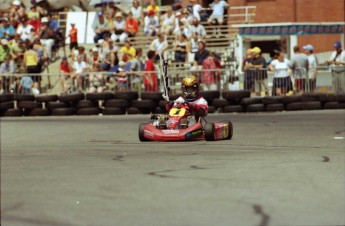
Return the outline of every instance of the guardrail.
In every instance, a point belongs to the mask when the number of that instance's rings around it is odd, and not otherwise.
[[[290,70],[282,72],[278,71],[273,72],[266,69],[255,70],[249,69],[240,74],[235,67],[231,67],[220,69],[210,69],[204,70],[199,67],[191,67],[187,69],[176,67],[168,70],[170,78],[170,84],[172,93],[180,92],[181,82],[184,76],[192,74],[198,77],[200,81],[201,90],[216,90],[221,91],[246,90],[250,91],[252,96],[267,96],[300,94],[306,92],[341,93],[345,93],[345,66],[331,67],[318,67],[315,80],[309,78],[305,72],[299,73],[297,70],[293,71]],[[55,94],[81,92],[85,93],[89,92],[122,91],[162,91],[163,87],[159,70],[149,72],[145,71],[133,72],[135,71],[115,72],[86,72],[80,75],[72,73],[70,74],[52,73],[32,74],[4,74],[0,75],[0,85],[1,93],[12,93]],[[148,81],[151,75],[153,75],[153,86],[151,87]],[[26,82],[32,86],[25,89]],[[286,76],[276,76],[284,72]]]

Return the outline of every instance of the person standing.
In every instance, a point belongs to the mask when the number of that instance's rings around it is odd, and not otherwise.
[[[312,45],[309,44],[304,46],[303,47],[308,58],[309,68],[308,76],[308,80],[306,83],[306,88],[307,92],[313,92],[316,88],[316,79],[317,71],[318,61],[316,57],[313,53],[314,49]]]
[[[342,48],[341,42],[337,41],[334,44],[335,51],[332,54],[330,58],[326,63],[331,66],[332,74],[332,81],[333,89],[335,93],[344,93],[345,91],[345,52]]]
[[[145,91],[148,92],[153,92],[158,91],[157,78],[157,77],[154,64],[155,55],[155,51],[150,50],[147,54],[147,58],[148,58],[145,64],[145,75],[144,79]]]
[[[289,73],[289,60],[285,58],[285,54],[283,52],[279,52],[278,54],[277,52],[277,59],[272,60],[272,62],[268,65],[269,70],[274,72],[273,86],[273,90],[272,95],[275,96],[285,96],[290,89],[292,88],[291,85],[291,79]]]
[[[268,93],[268,89],[266,84],[267,76],[267,64],[265,59],[261,54],[261,50],[259,47],[255,47],[251,49],[252,54],[252,58],[250,63],[248,65],[249,69],[250,69],[255,80],[255,86],[256,95],[259,96],[263,96]]]
[[[74,49],[78,49],[78,31],[76,27],[75,28],[75,23],[71,23],[71,29],[70,29],[68,37],[70,38],[70,52],[74,51],[72,50]]]
[[[251,49],[248,49],[246,53],[246,58],[243,60],[242,69],[244,72],[244,90],[247,90],[251,92],[252,93],[254,93],[255,82],[255,78],[254,77],[251,69],[250,68],[251,64],[252,66],[252,53]]]
[[[291,58],[290,63],[290,68],[292,69],[293,77],[295,81],[294,88],[295,86],[295,91],[298,93],[303,93],[305,90],[305,82],[308,74],[309,68],[309,64],[307,55],[303,53],[301,53],[300,48],[300,47],[295,45],[294,50],[295,55]]]

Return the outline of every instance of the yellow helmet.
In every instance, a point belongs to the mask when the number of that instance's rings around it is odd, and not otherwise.
[[[194,101],[198,98],[199,92],[199,85],[198,80],[195,76],[191,75],[190,76],[186,76],[182,81],[182,93],[185,100],[190,101],[188,102]]]

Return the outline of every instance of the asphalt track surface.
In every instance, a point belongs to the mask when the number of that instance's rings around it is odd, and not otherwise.
[[[232,120],[234,127],[234,140],[211,142],[202,141],[188,142],[150,142],[140,143],[137,134],[139,123],[148,121],[149,115],[73,117],[11,118],[1,118],[1,225],[50,225],[54,226],[75,225],[106,226],[110,225],[129,226],[238,226],[297,225],[301,226],[330,225],[345,225],[345,110],[310,111],[250,114],[218,114],[208,116],[209,121]]]

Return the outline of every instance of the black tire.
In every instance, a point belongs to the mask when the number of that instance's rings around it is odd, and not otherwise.
[[[262,99],[262,103],[265,104],[277,104],[282,103],[282,99],[284,99],[280,96],[272,96],[268,97],[263,97]]]
[[[26,115],[29,116],[49,116],[50,114],[50,113],[49,109],[43,109],[35,108],[37,109],[33,109],[29,111],[28,111]]]
[[[126,108],[114,107],[107,107],[103,109],[102,110],[102,114],[105,115],[122,115],[126,114]]]
[[[50,102],[46,103],[46,108],[50,109],[61,108],[67,108],[71,106],[66,102],[61,102],[57,101],[55,102]]]
[[[33,109],[38,108],[42,108],[42,103],[33,101],[19,101],[17,104],[17,108]]]
[[[321,109],[321,102],[319,101],[310,101],[308,102],[302,102],[302,110],[316,110]]]
[[[159,107],[166,109],[166,104],[169,102],[165,100],[160,100],[158,104]]]
[[[338,103],[338,109],[345,109],[345,103]]]
[[[88,108],[94,108],[98,107],[98,103],[97,101],[85,100],[80,100],[77,105],[77,107],[76,105],[77,109]]]
[[[138,108],[134,107],[131,107],[127,109],[127,114],[131,115],[134,114],[141,114],[140,110]]]
[[[58,100],[58,96],[56,95],[39,95],[41,96],[36,96],[35,99],[37,102],[45,102],[56,101]]]
[[[241,100],[241,99],[250,97],[250,91],[247,91],[242,90],[238,91],[223,91],[222,93],[222,97],[228,100],[229,101],[237,100]]]
[[[212,103],[213,99],[216,99],[220,97],[220,92],[218,91],[214,91],[210,90],[212,91],[200,91],[200,95],[210,103]]]
[[[134,91],[122,91],[118,92],[115,92],[114,95],[114,99],[120,99],[133,100],[137,100],[138,98],[138,92]]]
[[[172,101],[173,101],[180,97],[181,95],[182,97],[182,93],[177,93],[179,94],[173,94],[169,96],[169,100]]]
[[[293,103],[300,102],[302,101],[302,97],[301,95],[298,95],[294,96],[284,96],[282,99],[283,104],[288,104]]]
[[[83,108],[77,109],[77,115],[99,115],[101,112],[102,111],[98,108],[95,107],[91,108]]]
[[[345,103],[345,94],[337,94],[336,96],[336,100],[340,103]]]
[[[64,102],[77,102],[81,100],[84,100],[85,98],[85,97],[84,93],[77,93],[75,94],[61,95],[58,97],[59,101]]]
[[[103,100],[109,100],[114,98],[114,94],[113,93],[105,92],[103,93],[87,93],[86,96],[86,100],[96,101]]]
[[[128,108],[130,105],[128,100],[124,99],[113,99],[111,100],[107,100],[105,104],[105,107],[114,108],[114,107],[117,108],[117,107],[122,108]]]
[[[222,99],[216,98],[215,100],[214,98],[211,105],[217,108],[221,108],[226,106],[230,104],[229,103],[226,99]]]
[[[146,142],[150,140],[146,138],[144,136],[144,127],[148,124],[146,123],[140,123],[138,131],[138,135],[139,139],[141,142]]]
[[[4,117],[18,117],[23,116],[23,111],[20,109],[8,109],[2,113],[1,116]]]
[[[208,141],[214,141],[215,139],[215,124],[213,123],[207,123],[205,126],[204,130],[205,136],[205,140]]]
[[[13,109],[14,107],[14,101],[8,101],[6,102],[1,102],[0,105],[0,110],[3,111],[9,109]]]
[[[19,94],[15,94],[14,96],[14,100],[19,101],[33,101],[35,100],[35,96],[33,95]]]
[[[266,107],[266,111],[283,111],[284,109],[284,105],[281,103],[277,103],[273,104],[267,104]]]
[[[291,111],[298,110],[302,110],[302,102],[293,102],[295,103],[290,103],[286,105],[286,110],[288,111],[293,110]]]
[[[245,98],[241,99],[241,105],[248,106],[246,105],[261,104],[262,102],[262,98],[260,97],[254,97],[252,98],[248,97],[250,98]]]
[[[247,106],[246,107],[246,111],[249,112],[264,112],[265,110],[265,105],[263,104],[251,104]]]
[[[328,102],[323,105],[323,109],[339,109],[339,103],[337,102]]]
[[[14,100],[14,94],[10,93],[6,94],[0,94],[0,103],[12,101]]]
[[[303,93],[302,96],[302,102],[307,102],[320,101],[320,93]]]
[[[337,99],[336,95],[332,94],[320,94],[320,101],[323,103],[332,102],[336,102],[337,100]]]
[[[134,107],[142,109],[143,108],[147,108],[152,109],[150,108],[155,107],[155,105],[153,101],[151,100],[132,100],[131,103],[131,107]]]
[[[76,114],[76,110],[73,108],[55,108],[57,109],[53,109],[51,112],[51,115],[58,116],[65,116],[74,115]]]
[[[165,114],[167,112],[165,108],[157,107],[156,107],[153,112],[153,113],[158,114]]]
[[[227,106],[222,109],[222,112],[225,113],[229,113],[240,112],[244,112],[244,107],[241,105],[229,105],[231,106]]]
[[[208,113],[210,114],[211,112],[211,114],[216,112],[217,108],[216,110],[216,107],[212,106],[208,106]]]
[[[162,93],[163,92],[142,92],[141,95],[141,99],[144,100],[150,100],[158,102],[162,100],[163,100]]]

